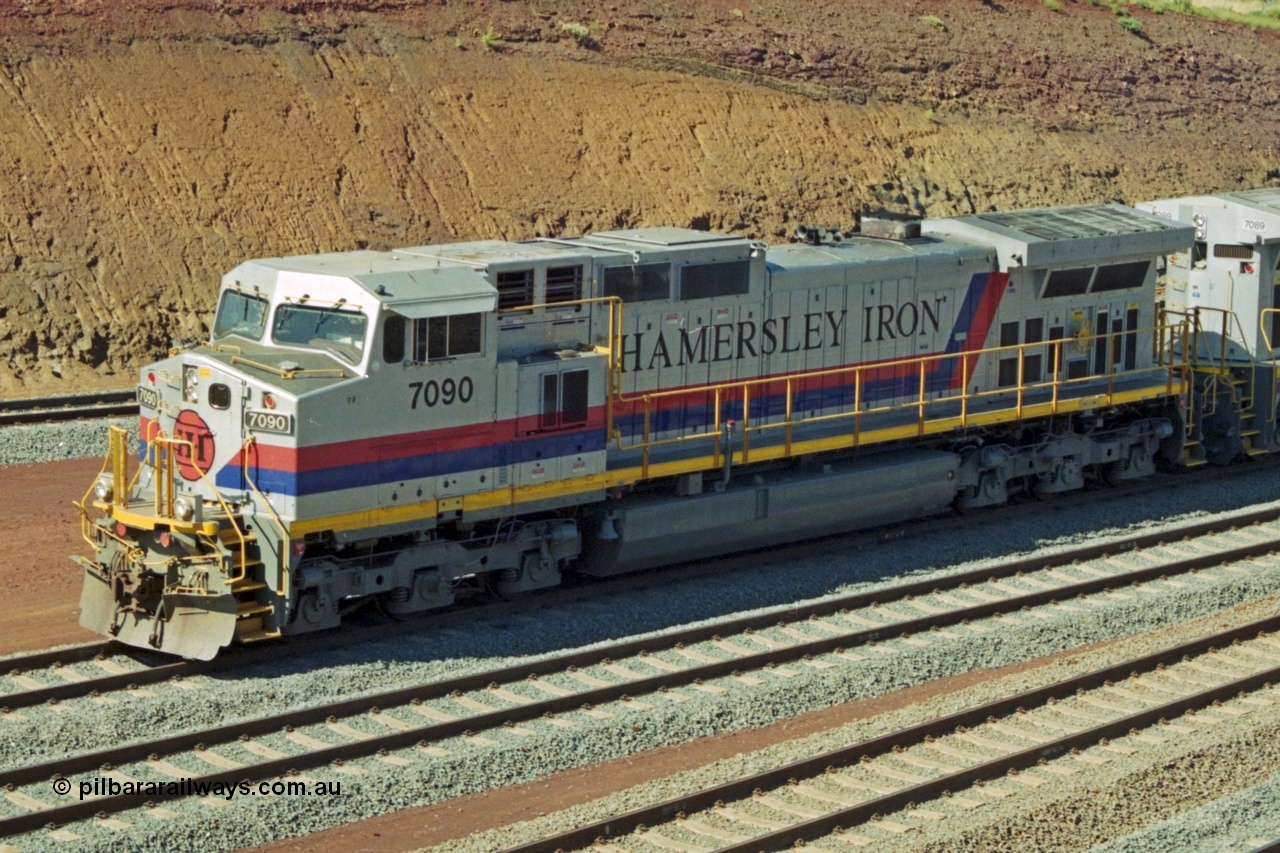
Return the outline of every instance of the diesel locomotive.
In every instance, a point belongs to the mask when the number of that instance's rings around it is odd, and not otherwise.
[[[938,513],[1000,504],[1018,490],[1042,496],[1153,473],[1158,464],[1218,463],[1276,449],[1274,343],[1280,279],[1280,190],[1127,206],[1089,205],[921,220],[867,215],[856,233],[802,226],[785,246],[671,226],[608,231],[580,237],[472,242],[246,261],[224,276],[209,340],[140,370],[140,454],[130,454],[124,430],[112,430],[103,468],[80,506],[91,557],[83,557],[82,625],[129,644],[207,660],[228,644],[331,628],[353,609],[373,605],[396,617],[446,606],[465,595],[521,593],[557,584],[564,572],[605,575]]]

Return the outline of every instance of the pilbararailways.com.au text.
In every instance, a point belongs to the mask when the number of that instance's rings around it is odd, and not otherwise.
[[[164,798],[189,797],[215,797],[231,801],[237,796],[342,796],[342,782],[288,780],[225,782],[210,782],[198,779],[186,778],[169,781],[121,781],[110,778],[98,777],[73,784],[70,780],[63,778],[54,779],[51,784],[56,794],[67,796],[76,790],[80,800],[117,796],[131,796]]]

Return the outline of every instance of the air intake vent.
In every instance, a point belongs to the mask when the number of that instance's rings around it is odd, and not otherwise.
[[[839,243],[842,238],[842,232],[838,226],[826,227],[808,224],[802,224],[797,226],[791,238],[793,242],[805,242],[814,245],[819,245],[825,243]]]

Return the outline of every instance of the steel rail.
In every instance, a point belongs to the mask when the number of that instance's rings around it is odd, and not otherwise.
[[[120,416],[125,416],[138,413],[135,390],[131,388],[126,390],[102,391],[19,399],[0,400],[0,426]]]
[[[280,642],[295,644],[292,650],[301,655],[313,655],[335,650],[349,650],[353,643],[378,641],[386,638],[472,624],[484,617],[507,617],[547,607],[590,599],[581,589],[567,587],[547,591],[545,596],[459,607],[430,615],[430,621],[398,622],[358,626],[347,625],[325,632],[232,647],[210,661],[168,659],[133,672],[100,676],[11,693],[0,693],[0,714],[53,702],[61,702],[103,692],[119,690],[204,674],[230,671],[280,659]],[[41,652],[0,660],[0,679],[6,674],[29,673],[44,669],[118,655],[137,660],[134,654],[161,657],[161,653],[109,641]]]
[[[1003,776],[1011,770],[1033,766],[1040,761],[1058,757],[1074,749],[1090,746],[1105,738],[1113,738],[1210,705],[1216,702],[1269,686],[1280,677],[1280,665],[1232,681],[1162,705],[1143,710],[1059,739],[1033,747],[890,794],[740,843],[721,848],[716,853],[750,853],[783,849],[803,840],[813,840],[848,824],[866,821],[878,814],[900,810],[911,803],[936,798],[948,791],[962,789],[975,783]]]
[[[1206,521],[1170,532],[1140,534],[1061,553],[1050,558],[1034,557],[947,578],[900,585],[788,611],[721,622],[702,635],[681,637],[679,642],[696,642],[722,632],[771,627],[781,616],[789,620],[832,612],[832,608],[868,607],[925,592],[936,592],[1038,569],[1165,544],[1196,535],[1204,535],[1280,519],[1280,507],[1231,518]],[[103,676],[0,695],[0,713],[52,702],[63,702],[96,692],[125,689],[167,680],[254,665],[261,658],[274,658],[275,646],[263,643],[225,653],[214,661],[174,661],[123,674]],[[504,613],[529,611],[581,597],[581,589],[549,590],[547,596],[465,610],[438,613],[425,623],[409,622],[343,630],[337,637],[311,638],[305,653],[314,653],[360,641],[361,637],[384,638],[389,634],[413,634],[475,620],[477,613],[496,608]],[[21,672],[85,661],[108,654],[133,651],[112,641],[30,654],[0,662],[0,671]],[[1246,547],[1241,557],[1249,557],[1270,551],[1266,543]],[[1232,558],[1230,551],[1201,558],[1208,561]],[[614,657],[627,653],[625,648],[615,648]]]
[[[810,618],[907,598],[902,587],[893,587],[776,612],[755,615],[677,631],[659,637],[625,641],[585,651],[351,699],[193,733],[61,759],[39,765],[0,772],[0,785],[28,783],[55,773],[72,773],[102,763],[122,764],[154,752],[180,752],[206,740],[220,742],[271,731],[276,727],[310,725],[334,716],[353,716],[376,706],[401,705],[483,688],[495,682],[507,683],[640,654],[655,647],[667,648],[775,626],[781,621],[798,624]],[[761,668],[839,649],[915,633],[978,618],[1087,595],[1175,573],[1193,571],[1228,562],[1254,558],[1280,549],[1280,540],[1259,542],[1114,575],[934,614],[690,668],[672,674],[623,684],[629,691],[654,690],[683,683],[695,677],[716,678],[744,668]],[[1027,567],[1021,560],[1014,564],[981,569],[974,573],[910,585],[911,593],[959,588],[978,580],[1003,578]],[[1055,555],[1052,562],[1039,561],[1037,567],[1065,565],[1082,559],[1081,552],[1105,557],[1105,546],[1095,545]],[[604,690],[573,694],[585,701],[609,701],[628,692],[610,696]],[[158,680],[172,677],[168,669]],[[1112,544],[1128,545],[1127,539]]]
[[[904,584],[868,593],[861,593],[841,600],[840,607],[862,607],[918,594],[922,591],[939,591],[1028,571],[1177,541],[1193,536],[1223,532],[1238,527],[1280,519],[1280,509],[1267,509],[1235,517],[1201,522],[1173,531],[1140,534],[1063,553],[1052,558],[1029,557],[1000,567],[982,569],[945,579]],[[273,658],[275,645],[263,644],[229,650],[213,662],[183,661],[161,664],[126,674],[113,674],[0,695],[0,713],[55,701],[66,701],[99,692],[119,690],[174,679],[253,665],[261,658]],[[581,589],[562,588],[548,591],[536,597],[433,614],[428,622],[409,622],[344,629],[338,634],[322,638],[293,638],[307,643],[303,653],[313,654],[369,638],[382,639],[391,634],[411,634],[474,621],[477,615],[494,608],[504,615],[575,602],[583,597]],[[132,649],[107,641],[0,660],[0,671],[20,672],[85,661],[115,653],[128,652]],[[734,630],[736,624],[769,627],[771,618],[805,616],[807,608],[798,608],[771,616],[749,617],[749,623],[721,622],[715,630]],[[596,588],[612,589],[615,582],[627,586],[647,586],[644,577],[607,579]],[[830,612],[820,604],[809,616]]]
[[[962,726],[972,726],[1032,705],[1037,705],[1165,665],[1280,628],[1280,616],[1273,616],[995,701],[756,774],[507,849],[504,853],[546,853],[577,849],[648,826],[669,822],[680,814],[698,812],[717,804],[747,797],[758,789],[772,789],[795,779],[819,776],[829,768],[846,766],[891,751],[896,747],[947,734]],[[717,849],[717,853],[788,849],[798,841],[812,840],[844,826],[961,789],[981,780],[1002,775],[1012,768],[1027,766],[1106,737],[1112,737],[1280,680],[1279,666],[1225,684],[1012,754],[777,831]]]
[[[169,680],[173,680],[227,668],[229,662],[176,660],[158,664],[145,669],[123,673],[116,673],[37,688],[11,694],[0,694],[0,714],[43,704],[52,704],[66,700],[137,687]]]
[[[574,693],[570,695],[423,726],[260,763],[231,771],[199,777],[201,784],[276,777],[284,773],[445,738],[580,708],[587,704],[614,701],[638,693],[648,693],[747,670],[754,670],[864,643],[1095,592],[1169,574],[1174,571],[1188,571],[1274,551],[1280,543],[1269,541],[1124,573],[865,630],[807,642]],[[638,654],[655,645],[668,648],[680,643],[711,639],[731,628],[740,631],[777,624],[779,614],[772,613],[681,631],[664,637],[627,641],[609,646],[424,685],[417,685],[272,716],[69,757],[0,773],[0,785],[30,784],[45,779],[92,771],[100,766],[127,764],[156,755],[172,755],[211,743],[218,744],[277,731],[281,727],[317,724],[333,717],[350,717],[385,707],[442,698],[452,693],[479,690],[496,683],[509,683]],[[0,837],[27,831],[49,822],[70,822],[101,811],[122,810],[136,805],[136,799],[126,796],[64,806],[0,821]],[[788,621],[798,622],[812,614],[839,611],[848,598],[787,612]],[[882,592],[861,595],[853,598],[882,600]]]
[[[900,598],[1010,576],[1021,572],[1095,558],[1280,519],[1280,507],[1233,517],[1199,522],[1174,531],[1139,534],[1049,557],[1030,557],[999,567],[982,569],[944,579],[909,583],[844,598],[840,606],[850,608],[888,602]],[[429,614],[422,620],[363,627],[342,627],[337,635],[290,638],[287,642],[304,644],[301,653],[314,654],[367,639],[384,639],[390,635],[414,634],[472,622],[492,609],[503,616],[592,599],[596,594],[621,588],[642,588],[667,583],[641,574],[593,581],[584,595],[584,588],[560,587],[529,598]],[[255,665],[262,658],[274,658],[277,647],[274,642],[230,649],[211,662],[185,661],[161,664],[126,674],[115,674],[0,695],[0,713],[56,701],[66,701],[99,692],[119,690],[179,678]],[[98,657],[141,650],[107,641],[0,660],[0,672],[23,672],[85,661]],[[828,610],[821,605],[776,612],[774,616],[751,617],[747,627],[772,625],[779,617],[794,618],[798,614],[820,615]],[[896,531],[882,531],[872,534],[853,534],[854,539],[869,535],[874,542],[894,537]],[[716,630],[734,630],[736,622],[723,622]],[[801,543],[780,547],[779,552],[805,547]]]
[[[0,672],[24,671],[71,663],[81,662],[125,650],[127,647],[108,640],[81,644],[73,646],[18,655],[0,660]],[[0,696],[0,702],[5,697]]]

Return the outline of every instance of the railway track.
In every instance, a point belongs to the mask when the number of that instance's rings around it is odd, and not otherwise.
[[[275,657],[274,643],[233,649],[211,662],[189,661],[156,656],[107,641],[36,653],[0,660],[0,714],[51,702],[63,702],[84,697],[98,698],[113,691],[141,689],[147,685],[248,666]],[[345,628],[332,635],[294,640],[304,653],[313,654],[366,641],[462,625],[494,615],[509,616],[588,599],[594,595],[666,583],[665,574],[658,572],[656,577],[615,578],[593,583],[584,589],[562,589],[510,602],[493,602],[447,612],[414,621]],[[1209,521],[1181,528],[1176,532],[1159,532],[1122,538],[1109,543],[1071,551],[1051,560],[1033,558],[1012,563],[998,570],[986,569],[957,575],[947,580],[910,584],[874,594],[892,600],[897,590],[908,597],[924,589],[949,589],[1054,564],[1111,555],[1243,527],[1257,526],[1280,519],[1280,509],[1267,509],[1223,520]],[[893,531],[861,535],[880,538],[893,535]],[[724,570],[722,565],[703,568],[711,574]],[[805,549],[803,544],[780,549],[785,552]]]
[[[144,657],[116,643],[107,641],[9,658],[0,663],[0,714],[8,714],[17,709],[85,697],[97,697],[103,692],[135,688],[177,676],[196,674],[202,670],[192,662],[167,659],[148,664]]]
[[[506,853],[549,853],[590,847],[603,853],[641,848],[726,853],[788,849],[797,843],[833,837],[847,847],[868,844],[927,822],[1032,788],[1109,761],[1115,753],[1130,755],[1141,749],[1280,701],[1280,641],[1280,615],[1205,637],[757,774],[509,849]],[[625,836],[638,843],[622,847],[609,843]],[[866,835],[868,826],[882,835]]]
[[[0,837],[24,833],[51,823],[60,825],[138,807],[138,796],[110,796],[69,803],[50,794],[47,780],[57,777],[80,783],[94,773],[109,772],[126,781],[187,779],[205,785],[267,779],[365,757],[407,763],[449,753],[439,743],[458,736],[492,744],[495,736],[534,737],[536,726],[575,727],[574,714],[601,719],[617,715],[599,706],[615,702],[629,710],[645,710],[660,704],[687,702],[692,691],[716,696],[729,691],[716,681],[728,679],[750,687],[796,676],[795,667],[829,669],[895,651],[889,641],[926,645],[988,630],[978,620],[992,617],[1015,622],[1048,618],[1042,611],[1054,606],[1071,613],[1091,608],[1101,595],[1129,599],[1196,583],[1194,576],[1276,570],[1275,559],[1263,567],[1252,563],[1280,549],[1280,512],[1253,513],[1250,524],[1229,529],[1220,520],[1185,529],[1179,535],[1200,537],[1183,541],[1168,534],[1154,534],[1072,550],[1050,558],[1037,557],[948,578],[913,583],[763,615],[755,615],[471,675],[339,701],[268,717],[86,753],[0,773],[7,806],[0,814]],[[157,802],[171,797],[160,795],[145,798]]]
[[[152,655],[107,641],[0,659],[0,714],[51,702],[64,702],[85,697],[99,698],[114,691],[135,691],[148,685],[252,665],[277,654],[275,643],[229,649],[213,662],[187,661]],[[425,615],[418,619],[365,626],[345,625],[333,634],[298,638],[286,641],[299,647],[299,653],[314,654],[358,643],[461,625],[494,616],[509,616],[588,600],[599,595],[664,586],[674,574],[681,579],[719,575],[755,558],[783,562],[812,552],[816,546],[827,550],[835,540],[841,548],[865,546],[899,538],[926,524],[931,532],[969,526],[973,520],[965,515],[940,519],[922,520],[822,540],[784,545],[765,553],[730,556],[692,566],[670,567],[633,575],[602,579],[582,579],[582,586],[568,586],[509,601],[493,601]],[[1003,522],[1084,502],[1128,500],[1155,489],[1166,489],[1176,484],[1192,486],[1227,469],[1208,469],[1187,477],[1163,478],[1100,491],[1068,495],[1050,504],[1038,501],[999,510]],[[1224,530],[1230,526],[1248,526],[1280,519],[1280,510],[1263,510],[1220,521],[1203,522],[1171,532],[1160,532],[1127,537],[1097,548],[1078,551],[1081,560],[1105,553],[1116,553]],[[955,584],[979,582],[990,574],[987,570],[956,576]],[[1045,562],[1034,558],[1009,566],[1014,574]],[[938,582],[902,587],[906,594],[926,586],[941,588]],[[1271,458],[1257,464],[1275,464]]]
[[[134,388],[124,390],[91,392],[18,399],[0,400],[0,426],[60,422],[87,419],[136,415],[138,411]]]

